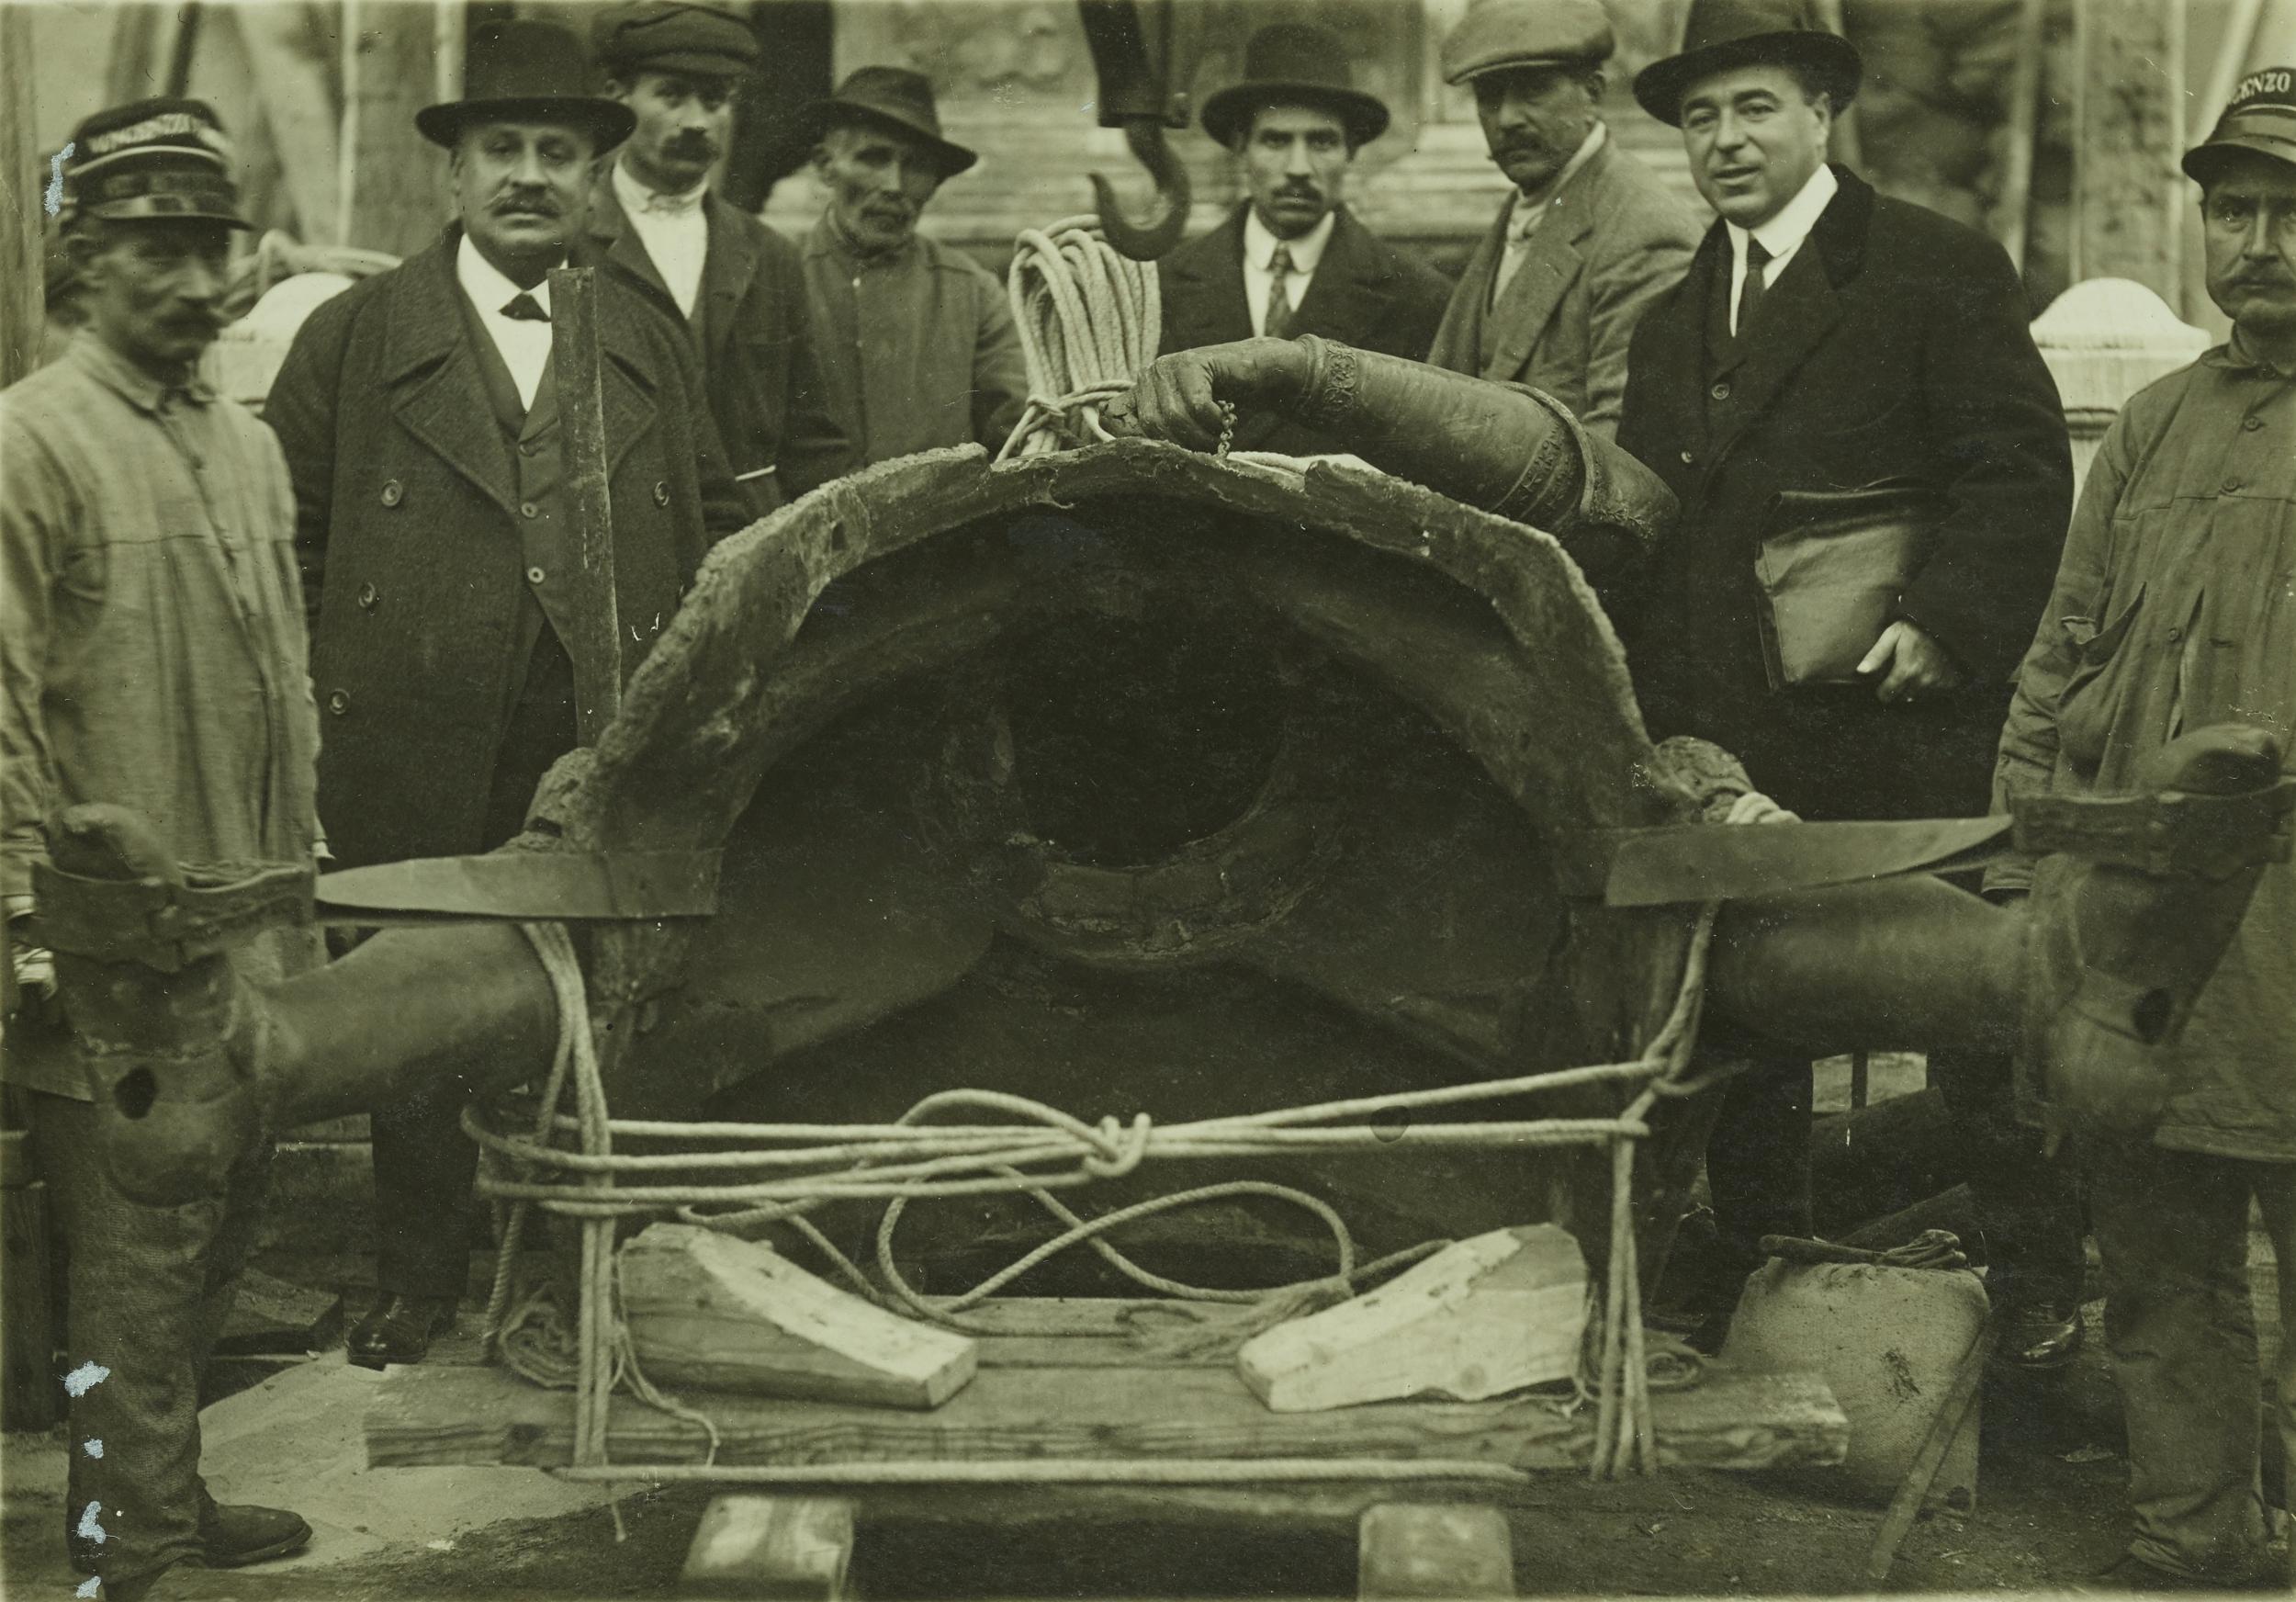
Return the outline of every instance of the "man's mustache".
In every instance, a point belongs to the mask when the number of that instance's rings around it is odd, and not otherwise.
[[[545,197],[529,195],[511,195],[494,203],[492,209],[499,215],[530,215],[544,218],[557,218],[561,213],[561,209],[556,202]]]
[[[688,160],[699,162],[715,161],[718,153],[716,141],[704,134],[692,134],[675,137],[665,146],[665,155],[670,159]]]
[[[1277,198],[1294,197],[1311,201],[1321,197],[1321,187],[1310,180],[1291,179],[1283,183],[1277,192]]]

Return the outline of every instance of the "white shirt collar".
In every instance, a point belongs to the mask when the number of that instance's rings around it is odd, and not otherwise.
[[[1542,218],[1547,209],[1559,201],[1566,186],[1603,146],[1607,137],[1606,125],[1598,118],[1559,174],[1538,197],[1525,197],[1519,190],[1514,199],[1510,221],[1511,238],[1521,239],[1535,230],[1536,224],[1530,219]]]
[[[1777,267],[1796,252],[1840,186],[1829,164],[1821,163],[1795,196],[1770,219],[1750,232],[1761,241],[1773,265],[1771,275],[1773,280]],[[1744,263],[1749,231],[1730,222],[1728,227],[1736,261]]]
[[[546,313],[551,312],[549,281],[546,276],[531,290],[523,290],[487,260],[466,231],[460,239],[456,257],[456,273],[458,283],[478,310],[490,316],[499,316],[504,307],[521,293],[530,294]]]
[[[1243,254],[1247,265],[1259,273],[1268,273],[1274,251],[1279,243],[1289,251],[1292,273],[1297,276],[1312,276],[1336,225],[1337,207],[1325,215],[1314,229],[1300,238],[1288,241],[1279,240],[1261,221],[1256,211],[1246,205]]]
[[[611,166],[610,181],[615,195],[625,214],[634,217],[643,214],[670,217],[699,216],[701,206],[708,192],[708,177],[687,192],[669,193],[653,190],[629,172],[625,162],[617,157]]]

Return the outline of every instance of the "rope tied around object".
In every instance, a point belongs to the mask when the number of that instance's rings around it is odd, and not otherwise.
[[[1106,403],[1129,392],[1156,355],[1161,336],[1160,283],[1154,264],[1131,261],[1108,244],[1092,217],[1074,217],[1019,234],[1006,289],[1021,341],[1029,389],[1025,411],[995,459],[1023,459],[1112,439],[1100,419]]]

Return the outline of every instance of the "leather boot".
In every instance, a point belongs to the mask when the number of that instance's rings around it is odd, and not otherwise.
[[[380,1369],[393,1363],[412,1364],[423,1360],[435,1336],[453,1327],[457,1303],[455,1297],[419,1297],[392,1292],[381,1293],[371,1311],[350,1329],[345,1345],[350,1361],[360,1366]]]

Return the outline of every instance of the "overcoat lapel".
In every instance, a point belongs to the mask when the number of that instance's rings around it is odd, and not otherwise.
[[[1728,273],[1728,253],[1726,231],[1718,220],[1709,229],[1681,283],[1649,308],[1636,339],[1635,367],[1629,376],[1628,393],[1635,410],[1643,413],[1633,432],[1639,437],[1668,441],[1682,440],[1702,447],[1705,434],[1705,322],[1717,270]]]
[[[1253,333],[1243,274],[1242,245],[1244,210],[1240,206],[1222,225],[1172,259],[1172,288],[1166,300],[1184,310],[1164,343],[1167,349],[1184,349],[1251,338]]]
[[[707,244],[697,305],[700,345],[705,373],[719,371],[741,306],[756,276],[760,255],[751,238],[737,225],[731,206],[713,192],[704,202],[707,223]]]
[[[1371,238],[1350,213],[1342,209],[1307,293],[1296,311],[1292,328],[1298,333],[1311,333],[1346,344],[1359,344],[1375,330],[1387,309],[1386,287]],[[1238,297],[1242,297],[1241,238],[1237,249]]]
[[[391,300],[384,340],[382,376],[393,414],[410,433],[515,518],[517,498],[496,419],[484,389],[476,355],[467,348],[463,333],[461,293],[452,266],[461,230],[450,227],[440,243],[409,263],[389,286]]]
[[[1490,312],[1498,337],[1483,376],[1495,381],[1512,381],[1521,376],[1541,334],[1584,267],[1583,243],[1595,223],[1595,197],[1604,165],[1615,158],[1607,143],[1567,184],[1531,239],[1524,261]],[[1499,220],[1501,252],[1504,250],[1503,232],[1522,197],[1516,196]]]

